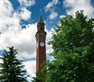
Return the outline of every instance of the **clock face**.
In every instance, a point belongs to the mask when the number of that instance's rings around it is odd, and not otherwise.
[[[43,47],[44,46],[44,42],[40,42],[40,46]]]

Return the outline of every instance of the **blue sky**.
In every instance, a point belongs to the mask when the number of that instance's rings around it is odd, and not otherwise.
[[[48,3],[52,1],[53,0],[36,0],[36,3],[32,6],[25,7],[28,9],[28,10],[32,12],[32,16],[31,17],[28,21],[22,20],[21,23],[24,28],[24,24],[26,24],[38,22],[40,16],[42,16],[45,21],[46,21],[47,29],[51,30],[49,29],[54,28],[55,28],[58,23],[59,19],[60,21],[60,16],[62,15],[66,15],[67,14],[65,9],[62,4],[63,4],[63,0],[58,0],[58,3],[54,4],[54,6],[50,7],[53,9],[50,10],[49,8],[49,11],[46,11],[46,7]],[[22,6],[20,5],[19,1],[15,0],[10,0],[10,1],[12,4],[15,11],[18,11],[18,8]],[[58,15],[52,20],[50,20],[49,16],[52,11],[53,13],[53,11],[57,12]]]
[[[71,10],[71,7],[66,7],[64,3],[64,1],[69,1],[67,0],[31,0],[32,2],[35,1],[34,5],[32,6],[27,6],[26,8],[33,13],[32,14],[32,15],[27,22],[27,20],[21,20],[21,23],[20,24],[22,25],[23,29],[27,23],[28,24],[38,22],[40,16],[42,16],[46,22],[47,29],[50,30],[51,28],[55,28],[56,26],[57,25],[58,25],[60,18],[60,16],[69,14],[67,12],[67,10]],[[19,8],[23,6],[24,8],[24,5],[21,5],[19,2],[19,0],[10,0],[11,3],[15,11],[18,11]],[[49,15],[52,13],[50,12],[56,12],[57,14],[51,21],[51,18],[49,18]],[[94,0],[89,0],[88,1],[90,1],[90,3],[92,6],[93,8],[94,6]],[[46,8],[49,3],[50,3],[53,2],[51,7],[48,8],[48,11]],[[86,1],[87,4],[87,1]],[[80,5],[79,6],[80,8]]]
[[[52,35],[52,30],[53,32],[55,27],[56,29],[56,25],[60,25],[60,18],[64,17],[65,16],[70,15],[75,16],[75,12],[79,10],[84,10],[84,14],[87,15],[88,15],[89,18],[94,18],[94,0],[0,0],[0,35],[0,53],[3,49],[7,49],[8,46],[13,46],[17,49],[18,49],[19,54],[16,56],[20,59],[22,59],[24,60],[23,64],[24,64],[27,71],[30,76],[33,77],[35,76],[36,60],[35,62],[36,56],[36,41],[35,36],[37,28],[37,22],[39,21],[39,17],[42,16],[44,20],[46,25],[45,24],[47,34],[46,41],[46,43],[51,39]],[[46,44],[46,53],[49,54],[53,51],[51,45]],[[51,56],[50,58],[47,54],[47,59],[53,59]],[[1,63],[1,59],[0,61]]]

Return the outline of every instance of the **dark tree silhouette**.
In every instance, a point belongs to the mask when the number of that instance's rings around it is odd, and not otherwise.
[[[25,66],[23,64],[22,66],[22,61],[21,61],[16,58],[17,51],[18,50],[14,49],[14,47],[9,47],[9,50],[8,51],[4,50],[4,53],[2,59],[3,61],[0,65],[0,82],[27,82],[26,76],[27,78],[26,72],[23,67]]]

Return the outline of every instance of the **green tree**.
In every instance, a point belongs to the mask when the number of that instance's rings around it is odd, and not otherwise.
[[[43,82],[42,79],[38,77],[34,77],[32,81],[33,82]]]
[[[42,69],[37,72],[37,76],[32,78],[34,79],[30,82],[46,82],[46,73],[47,69],[46,71],[47,65],[46,67],[46,62],[43,62],[42,67]]]
[[[54,51],[50,55],[54,57],[54,60],[47,63],[47,75],[46,82],[94,82],[94,23],[94,19],[90,19],[86,16],[84,16],[83,11],[77,11],[75,17],[69,16],[67,16],[61,19],[61,26],[57,27],[53,33],[53,35],[52,40],[48,43],[51,44]]]
[[[14,49],[14,47],[9,47],[9,50],[8,51],[4,50],[4,53],[2,58],[3,62],[3,63],[0,64],[0,82],[27,82],[26,75],[27,77],[26,72],[23,67],[25,66],[22,65],[22,61],[21,61],[16,58],[17,51],[18,50]]]

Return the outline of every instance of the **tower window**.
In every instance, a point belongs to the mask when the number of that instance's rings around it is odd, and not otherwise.
[[[41,31],[43,29],[41,26]]]

